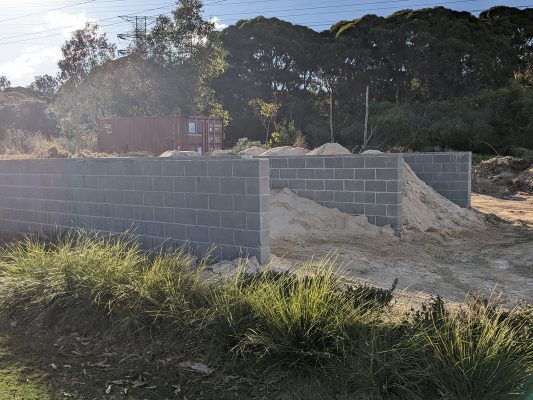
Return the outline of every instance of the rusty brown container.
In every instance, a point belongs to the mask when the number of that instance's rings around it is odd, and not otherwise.
[[[148,152],[155,154],[159,154],[167,150],[183,150],[204,153],[223,148],[223,120],[217,117],[201,116],[193,116],[189,117],[141,117],[111,118],[104,120],[98,136],[98,143],[99,151],[111,153]]]

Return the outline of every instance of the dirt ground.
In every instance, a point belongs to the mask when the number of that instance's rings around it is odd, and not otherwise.
[[[399,238],[377,237],[371,239],[354,236],[340,239],[293,241],[284,240],[272,241],[271,246],[274,255],[293,265],[308,260],[311,255],[318,259],[334,251],[343,264],[347,278],[389,288],[396,277],[401,297],[415,303],[432,295],[439,295],[450,302],[463,301],[469,292],[477,292],[484,295],[501,294],[503,303],[509,305],[521,300],[533,303],[533,195],[521,199],[505,200],[474,194],[472,203],[474,208],[483,213],[495,214],[509,223],[491,215],[484,216],[485,222],[477,229],[458,231],[450,235],[442,236],[435,232],[407,232]]]

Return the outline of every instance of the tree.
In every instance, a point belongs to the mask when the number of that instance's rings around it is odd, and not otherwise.
[[[249,104],[250,106],[261,121],[266,131],[265,143],[268,142],[270,131],[271,126],[275,119],[278,113],[280,106],[277,102],[268,103],[260,99],[252,99]]]
[[[74,32],[71,38],[65,42],[61,49],[63,58],[58,63],[60,71],[59,77],[63,83],[68,83],[75,86],[82,82],[92,69],[115,57],[116,50],[116,46],[108,41],[106,35],[101,33],[97,23],[87,22],[84,28]]]
[[[58,80],[50,75],[46,74],[44,75],[35,76],[34,82],[30,84],[30,88],[36,91],[41,93],[49,99],[52,99],[56,92],[59,86]]]
[[[4,90],[10,87],[11,86],[11,82],[8,80],[6,76],[0,76],[0,90]]]

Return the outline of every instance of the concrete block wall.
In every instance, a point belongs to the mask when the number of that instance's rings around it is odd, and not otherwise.
[[[402,154],[372,154],[337,156],[311,156],[269,157],[271,182],[272,189],[289,188],[298,195],[315,201],[329,208],[337,208],[344,212],[355,215],[366,214],[371,223],[381,226],[388,225],[396,229],[402,229],[402,185],[403,179]]]
[[[231,259],[244,255],[256,256],[261,263],[268,263],[270,255],[269,236],[270,189],[268,160],[254,159],[213,159],[187,160],[114,158],[108,159],[4,160],[0,160],[0,231],[11,233],[35,233],[48,234],[55,230],[63,231],[78,227],[93,230],[115,233],[129,232],[138,235],[144,248],[150,249],[166,243],[177,244],[188,243],[193,252],[203,254],[216,245],[213,255],[218,258]]]
[[[420,179],[430,186],[442,195],[460,206],[467,208],[471,206],[471,152],[434,152],[432,153],[407,153],[403,154],[403,158]]]

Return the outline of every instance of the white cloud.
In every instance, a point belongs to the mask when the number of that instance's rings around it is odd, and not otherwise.
[[[0,64],[0,75],[4,75],[14,82],[21,81],[32,81],[34,76],[46,73],[44,70],[48,70],[50,66],[55,64],[61,57],[61,51],[59,47],[32,46],[24,49],[18,56],[13,59]]]
[[[213,23],[215,26],[215,30],[220,31],[218,30],[222,30],[228,27],[228,24],[220,23],[220,18],[215,16],[216,17],[212,17],[209,21]]]
[[[75,14],[71,14],[59,11],[52,11],[46,13],[44,16],[44,24],[34,28],[34,31],[38,32],[50,30],[50,29],[61,30],[64,39],[69,39],[72,32],[73,32],[84,27],[86,22],[96,22],[96,19],[87,18],[86,12],[82,12]]]

